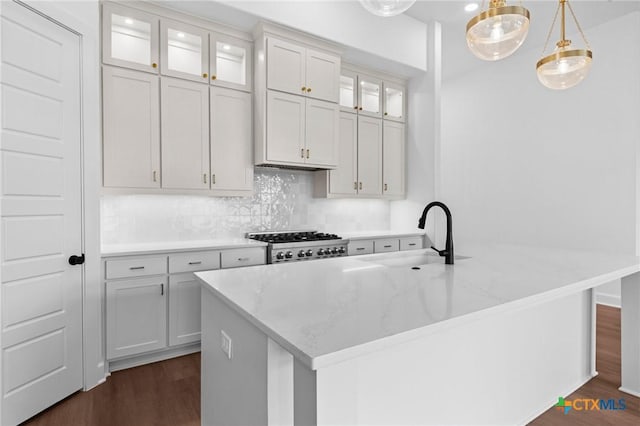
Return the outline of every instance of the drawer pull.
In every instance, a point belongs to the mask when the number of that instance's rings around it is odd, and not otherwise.
[[[164,293],[164,284],[161,284],[161,294],[163,297]]]
[[[416,243],[410,243],[407,245],[412,246],[416,246]]]
[[[241,257],[237,259],[239,262],[243,262],[251,260],[250,259],[250,257]]]
[[[363,247],[357,247],[356,250],[360,251],[366,249]]]
[[[143,266],[137,266],[135,267],[131,267],[128,269],[133,270],[142,270],[146,268]]]
[[[389,245],[385,245],[382,247],[386,248],[390,248],[393,246]]]
[[[202,264],[202,261],[196,261],[194,262],[190,262],[187,264],[192,265],[198,265]]]

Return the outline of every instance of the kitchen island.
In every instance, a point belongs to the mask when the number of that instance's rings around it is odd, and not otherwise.
[[[640,260],[636,257],[587,252],[502,245],[465,246],[455,265],[446,265],[428,250],[382,254],[197,273],[202,285],[202,425],[295,424],[521,424],[529,421],[597,374],[595,370],[595,315],[593,287],[623,277],[623,390],[637,394],[640,390],[640,342],[638,316],[640,301]],[[226,335],[232,341],[228,348],[220,348]]]

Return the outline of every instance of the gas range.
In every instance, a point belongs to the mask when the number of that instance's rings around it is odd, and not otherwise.
[[[315,231],[285,231],[281,232],[273,232],[247,233],[247,238],[268,243],[267,250],[267,263],[273,263],[290,262],[346,256],[348,242],[335,234],[322,233]]]

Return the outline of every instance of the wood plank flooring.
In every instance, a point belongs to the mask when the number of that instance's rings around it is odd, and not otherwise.
[[[23,424],[31,426],[65,426],[69,425],[96,426],[141,426],[145,425],[164,426],[194,426],[200,424],[200,353],[113,373],[106,383],[86,392],[78,392]],[[534,426],[595,425],[640,426],[640,399],[617,391],[620,384],[620,309],[598,305],[597,316],[597,368],[599,375],[572,394],[567,399],[589,398],[598,399],[625,399],[627,407],[625,411],[571,411],[567,414],[553,407],[532,422]]]

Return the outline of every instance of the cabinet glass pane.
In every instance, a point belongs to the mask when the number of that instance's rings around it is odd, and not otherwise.
[[[386,107],[385,114],[391,117],[401,118],[403,114],[403,105],[402,90],[387,87],[385,90],[385,103]]]
[[[151,65],[151,23],[142,21],[129,17],[115,14],[111,14],[111,55],[113,58],[146,65]]]
[[[199,35],[195,35],[182,31],[169,28],[167,34],[168,38],[167,55],[167,68],[173,71],[177,71],[200,76],[202,73],[202,39]]]
[[[375,113],[380,113],[380,86],[376,83],[371,83],[363,80],[360,82],[361,100],[362,105],[360,105],[364,111]]]
[[[246,85],[246,70],[247,52],[245,48],[222,42],[216,42],[216,79],[242,85]]]
[[[340,105],[344,107],[353,108],[355,107],[354,96],[355,78],[347,76],[342,75],[340,78]]]

